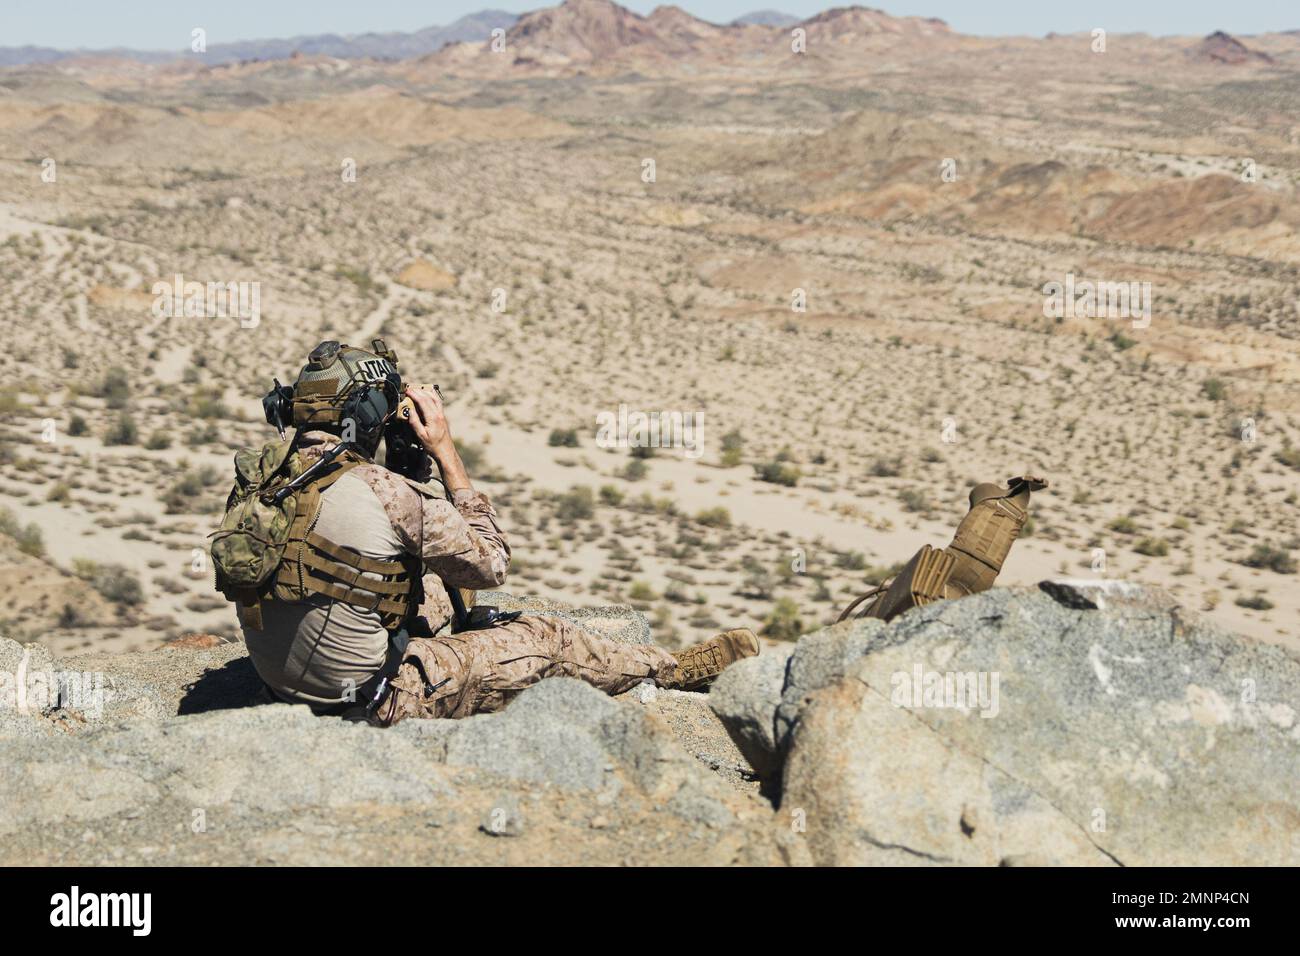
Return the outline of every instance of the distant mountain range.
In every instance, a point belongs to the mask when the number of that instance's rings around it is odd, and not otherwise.
[[[787,26],[792,26],[800,22],[799,18],[779,11],[764,9],[737,18],[731,22],[738,25],[752,25],[782,27]]]
[[[523,14],[504,35],[504,61],[520,68],[544,71],[617,66],[633,70],[677,63],[714,63],[743,60],[785,49],[784,25],[766,25],[776,15],[765,11],[722,26],[704,21],[675,6],[663,4],[644,16],[609,0],[565,0],[561,4]],[[796,23],[805,29],[807,42],[842,52],[860,42],[884,39],[926,42],[953,35],[942,20],[895,16],[864,6],[835,7]],[[503,60],[483,38],[477,42],[448,46],[421,63],[430,71],[493,71]]]
[[[295,54],[325,56],[343,59],[367,58],[396,60],[423,56],[437,51],[447,44],[488,39],[493,29],[508,29],[519,19],[516,15],[500,10],[484,10],[461,18],[448,25],[430,27],[413,32],[392,32],[351,35],[324,34],[212,44],[201,58],[206,63],[219,64],[244,61],[288,59]],[[124,58],[149,63],[161,63],[198,57],[188,52],[141,51],[118,48],[99,50],[59,50],[41,47],[0,47],[0,66],[49,63],[88,57]]]
[[[525,70],[582,70],[593,67],[630,68],[678,63],[750,62],[786,45],[785,31],[797,24],[805,31],[805,41],[822,51],[853,51],[878,47],[881,41],[918,44],[926,50],[963,39],[938,18],[894,17],[880,10],[859,6],[834,7],[802,20],[772,9],[761,9],[724,24],[709,23],[676,6],[664,5],[643,16],[610,0],[567,0],[521,15],[486,9],[451,23],[410,32],[369,33],[353,35],[324,34],[212,44],[204,54],[123,49],[67,50],[28,46],[0,48],[0,68],[99,59],[123,59],[145,64],[198,64],[216,66],[255,61],[276,62],[297,56],[416,62],[415,70],[429,72],[495,69],[500,60],[489,45],[494,29],[505,31],[505,61]],[[1273,63],[1273,58],[1224,33],[1214,33],[1185,51],[1189,58],[1201,63],[1233,66]]]
[[[321,34],[212,44],[201,58],[203,62],[216,65],[248,61],[270,61],[288,59],[296,54],[347,59],[401,60],[426,56],[451,43],[487,41],[494,29],[510,30],[521,17],[504,11],[484,10],[461,18],[446,26],[434,26],[412,32],[388,32],[351,35]],[[187,51],[156,51],[121,48],[67,50],[27,45],[19,47],[0,47],[0,67],[54,63],[85,58],[113,58],[155,64],[200,58]],[[731,24],[738,26],[785,27],[801,22],[798,17],[770,9],[764,9],[736,18]],[[661,19],[697,20],[674,6],[659,9]]]

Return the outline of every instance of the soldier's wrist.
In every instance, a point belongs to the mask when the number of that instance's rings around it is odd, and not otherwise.
[[[440,460],[455,453],[455,445],[449,433],[440,438],[432,442],[424,443],[425,450],[436,459]]]

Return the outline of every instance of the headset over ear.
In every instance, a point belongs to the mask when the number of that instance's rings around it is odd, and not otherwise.
[[[285,427],[292,422],[293,387],[280,384],[278,379],[273,379],[274,387],[264,397],[262,401],[266,421],[277,428],[281,439],[285,439]]]
[[[394,372],[389,372],[381,382],[357,387],[346,398],[341,410],[340,421],[345,429],[349,421],[353,422],[358,436],[375,436],[395,411],[400,397],[400,377]]]

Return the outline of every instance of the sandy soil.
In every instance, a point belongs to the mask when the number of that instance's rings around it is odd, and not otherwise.
[[[476,480],[494,497],[516,550],[510,589],[582,604],[633,603],[651,615],[657,638],[670,645],[743,624],[783,640],[818,626],[922,544],[947,544],[972,484],[1032,471],[1052,480],[1000,580],[1023,584],[1054,575],[1127,577],[1160,584],[1231,629],[1300,649],[1300,312],[1299,128],[1288,111],[1300,72],[1300,41],[1260,37],[1275,61],[1241,68],[1203,63],[1174,41],[1123,37],[1102,60],[1087,60],[1086,38],[995,41],[906,37],[864,56],[786,64],[771,59],[572,72],[374,64],[329,71],[312,62],[114,76],[48,68],[5,70],[0,111],[0,311],[10,345],[0,357],[0,479],[8,566],[25,593],[0,620],[7,636],[46,641],[58,651],[146,649],[187,631],[234,633],[234,613],[213,593],[204,550],[228,487],[233,450],[271,438],[259,405],[273,375],[289,382],[317,340],[387,338],[411,381],[439,381]],[[620,408],[704,414],[703,457],[666,447],[647,459],[597,445],[597,415]],[[261,321],[155,315],[151,284],[179,274],[200,281],[260,283]],[[1151,284],[1151,320],[1044,316],[1043,284],[1066,278]],[[395,278],[416,259],[455,278],[440,288],[407,288]],[[760,479],[761,470],[799,472],[792,487]],[[40,178],[45,157],[58,160],[57,182]],[[1243,158],[1257,163],[1258,181],[1240,179]]]

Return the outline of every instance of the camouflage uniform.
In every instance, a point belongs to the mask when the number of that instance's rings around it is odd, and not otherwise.
[[[408,660],[392,681],[392,690],[375,716],[385,725],[410,717],[461,717],[500,709],[516,694],[545,677],[564,676],[579,678],[612,695],[627,690],[646,679],[666,684],[677,671],[677,662],[668,652],[652,645],[626,644],[595,636],[571,622],[526,615],[510,623],[483,630],[412,639],[405,655],[418,657],[424,672]],[[425,693],[424,676],[434,685],[451,678],[431,693]]]
[[[678,661],[666,651],[652,645],[625,644],[599,637],[568,621],[528,616],[487,629],[450,634],[452,608],[442,585],[473,589],[497,588],[505,581],[510,555],[509,545],[488,497],[471,489],[456,491],[451,502],[377,464],[362,464],[351,470],[376,496],[404,552],[422,557],[425,571],[425,594],[420,610],[434,636],[412,638],[377,717],[388,725],[409,717],[458,717],[499,709],[525,687],[552,675],[577,677],[608,693],[619,693],[648,678],[665,685],[678,675]],[[302,436],[303,454],[310,460],[338,440],[325,432],[313,431]],[[296,699],[292,689],[271,685],[271,689],[287,699]],[[258,637],[246,631],[246,639],[251,645]]]

